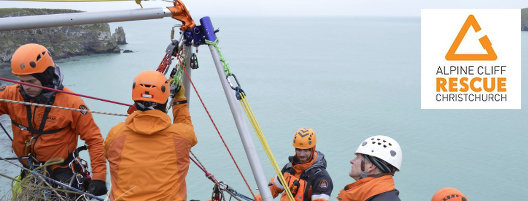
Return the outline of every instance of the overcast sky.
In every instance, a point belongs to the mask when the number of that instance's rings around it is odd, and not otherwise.
[[[441,1],[419,0],[182,0],[186,5],[193,16],[202,16],[206,15],[213,16],[420,16],[420,9],[431,9],[435,8],[440,9],[454,8],[467,9],[515,9],[528,7],[528,0],[447,0]],[[139,8],[139,6],[132,1],[120,2],[35,2],[13,1],[0,1],[0,8],[17,7],[40,8],[66,8],[90,11],[96,11],[130,9]],[[144,7],[162,7],[170,6],[170,3],[159,1],[148,1],[143,3]]]

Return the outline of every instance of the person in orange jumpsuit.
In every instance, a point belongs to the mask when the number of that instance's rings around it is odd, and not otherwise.
[[[393,139],[386,136],[379,135],[367,138],[360,144],[355,153],[356,157],[350,161],[352,167],[349,176],[357,181],[345,186],[340,192],[337,197],[339,201],[400,201],[398,190],[396,190],[393,178],[394,173],[400,170],[402,159],[402,152],[399,144]]]
[[[295,200],[296,201],[328,201],[331,195],[333,188],[333,183],[331,178],[326,170],[327,164],[323,153],[315,150],[316,144],[316,135],[314,130],[309,128],[300,128],[295,132],[293,140],[293,146],[295,149],[295,155],[289,157],[289,163],[286,164],[281,171],[288,186]],[[273,197],[277,197],[282,192],[281,201],[289,201],[289,198],[286,192],[284,192],[284,187],[280,182],[279,177],[273,177],[269,183],[269,187]],[[260,193],[256,198],[260,201],[262,199]]]
[[[432,199],[432,201],[469,201],[465,195],[458,190],[454,188],[447,187],[439,190],[435,193]]]
[[[95,123],[91,113],[60,109],[37,106],[32,106],[15,103],[0,102],[0,114],[7,114],[11,117],[13,136],[12,148],[25,168],[36,168],[51,159],[58,158],[65,159],[64,163],[48,167],[51,177],[64,183],[69,183],[74,174],[68,166],[72,159],[72,154],[76,148],[79,136],[87,144],[92,168],[92,179],[88,187],[88,192],[97,195],[102,195],[106,193],[106,163],[103,153],[103,139],[99,129]],[[55,65],[49,52],[44,46],[37,44],[26,44],[19,47],[14,53],[11,60],[12,73],[22,82],[72,92],[62,85],[62,75],[59,67]],[[62,93],[57,93],[52,91],[26,85],[15,84],[10,86],[4,86],[0,88],[0,98],[5,99],[58,106],[79,109],[89,109],[80,97]],[[21,177],[28,173],[23,171]]]
[[[186,184],[185,179],[189,166],[189,156],[190,150],[197,142],[190,116],[183,86],[178,92],[173,92],[172,111],[174,122],[171,124],[171,119],[166,113],[166,106],[170,92],[169,82],[162,73],[155,71],[144,71],[135,77],[132,88],[132,98],[137,109],[124,121],[118,124],[110,130],[104,143],[105,155],[110,164],[111,182],[110,200],[160,200],[175,201],[186,200]]]

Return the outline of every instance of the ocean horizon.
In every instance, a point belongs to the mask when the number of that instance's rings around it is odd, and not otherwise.
[[[237,18],[211,16],[212,24],[221,31],[217,34],[222,52],[245,92],[280,168],[294,152],[292,141],[294,132],[301,127],[313,128],[317,134],[317,149],[325,154],[334,188],[330,199],[335,201],[340,190],[354,180],[348,176],[351,166],[349,161],[354,158],[354,152],[360,143],[369,136],[384,135],[392,137],[401,145],[403,153],[402,169],[394,176],[401,200],[417,201],[430,200],[435,192],[444,187],[456,187],[471,200],[487,201],[504,200],[523,200],[528,190],[522,168],[528,164],[523,149],[528,137],[525,133],[528,129],[527,93],[522,94],[522,110],[420,110],[420,17],[261,17]],[[128,44],[120,47],[134,52],[129,53],[80,56],[57,61],[65,76],[64,84],[74,92],[131,104],[131,84],[135,75],[144,70],[156,70],[170,41],[170,30],[178,22],[168,19],[129,22],[110,23],[112,31],[118,26],[124,27]],[[257,188],[208,48],[201,45],[197,50],[200,68],[192,71],[192,79],[212,116],[254,192],[258,194]],[[190,111],[199,143],[191,149],[213,175],[242,194],[251,196],[219,139],[193,89],[186,89],[190,91]],[[207,200],[211,196],[213,185],[192,162],[187,177],[188,199]],[[126,118],[93,114],[104,138],[112,127]],[[125,107],[88,99],[83,99],[92,110],[119,113],[127,113]],[[267,180],[276,175],[256,136],[250,128]],[[528,36],[528,32],[522,32],[522,78],[527,77]],[[0,134],[3,157],[12,157],[10,142],[4,134]],[[20,170],[4,162],[0,164],[0,172],[14,177]],[[1,178],[0,198],[9,192],[9,180]],[[0,69],[0,76],[10,76],[9,66]],[[9,122],[4,115],[2,123],[5,127]],[[107,184],[110,190],[110,177],[108,173]],[[526,79],[522,79],[522,86],[526,86]],[[85,152],[83,158],[89,160]]]

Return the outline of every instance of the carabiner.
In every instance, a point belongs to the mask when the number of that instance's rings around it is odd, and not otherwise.
[[[238,80],[237,79],[236,75],[234,74],[230,74],[232,75],[226,75],[226,79],[228,83],[233,90],[237,90],[237,88],[241,88],[241,87]],[[232,83],[229,78],[229,76],[231,76],[235,79],[237,86],[238,87],[234,87]]]
[[[228,75],[227,74],[226,79],[232,89],[235,90],[236,94],[236,96],[237,100],[238,100],[242,99],[242,94],[246,95],[245,94],[245,93],[242,89],[238,80],[239,79],[237,79],[235,74],[230,74],[232,75]],[[236,87],[234,86],[233,85],[229,78],[229,76],[235,77],[234,78],[235,80],[237,85]]]

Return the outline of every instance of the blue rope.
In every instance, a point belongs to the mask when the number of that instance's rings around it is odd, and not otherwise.
[[[248,197],[244,195],[239,193],[233,189],[229,187],[227,187],[227,190],[231,192],[232,194],[236,195],[236,196],[248,201],[254,201],[253,199]]]
[[[51,178],[47,177],[32,170],[26,169],[28,168],[20,167],[28,171],[32,174],[38,177],[43,178],[48,181],[59,185],[64,187],[75,192],[88,196],[90,198],[95,199],[100,201],[104,201],[104,199],[95,196],[95,195],[85,192],[79,190],[75,188],[69,186]],[[14,164],[5,159],[7,158],[0,157],[0,160],[4,160],[12,164]],[[18,166],[17,164],[16,166]]]
[[[85,192],[79,190],[75,188],[69,186],[51,178],[45,176],[41,174],[37,173],[34,171],[30,171],[32,174],[38,177],[41,177],[49,181],[62,186],[68,189],[69,190],[76,191],[74,192],[80,193],[86,195],[91,198],[94,199],[101,201],[104,201],[104,199],[96,197],[95,195]]]

